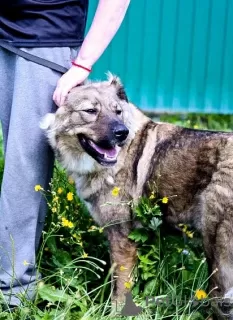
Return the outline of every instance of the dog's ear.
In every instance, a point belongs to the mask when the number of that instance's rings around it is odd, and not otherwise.
[[[125,90],[119,78],[120,77],[115,76],[110,73],[108,73],[108,80],[110,83],[110,85],[114,86],[116,89],[117,97],[118,95],[119,99],[123,100],[127,102],[128,102],[128,98],[126,94]]]
[[[49,130],[54,123],[55,121],[55,114],[53,113],[49,113],[45,115],[42,119],[40,123],[40,127],[41,129],[46,131]]]

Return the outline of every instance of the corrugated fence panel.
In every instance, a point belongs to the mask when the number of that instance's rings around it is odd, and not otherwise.
[[[121,78],[126,88],[130,100],[143,109],[158,112],[188,112],[233,113],[233,0],[132,0],[125,19],[120,29],[111,44],[97,63],[91,76],[94,79],[105,79],[104,73],[109,70]],[[89,0],[90,6],[87,30],[90,26],[98,1],[96,0]]]

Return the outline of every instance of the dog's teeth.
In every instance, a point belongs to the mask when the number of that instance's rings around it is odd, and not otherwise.
[[[108,156],[105,152],[104,154],[104,158],[110,160],[115,160],[116,156],[112,157]]]

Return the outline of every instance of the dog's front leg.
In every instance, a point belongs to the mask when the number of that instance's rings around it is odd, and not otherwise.
[[[112,300],[115,302],[120,303],[124,302],[125,298],[125,293],[130,290],[130,285],[132,282],[132,273],[135,263],[136,263],[137,253],[136,245],[129,238],[128,240],[128,235],[130,230],[127,225],[128,224],[121,224],[115,225],[107,228],[107,233],[108,239],[110,243],[111,259],[113,266],[113,296]]]

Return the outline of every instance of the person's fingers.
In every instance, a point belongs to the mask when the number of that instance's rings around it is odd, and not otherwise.
[[[74,86],[68,86],[70,87],[64,86],[61,86],[57,87],[53,95],[53,99],[54,101],[57,105],[58,106],[62,106],[60,105],[64,104],[66,98],[69,92]]]
[[[60,101],[58,102],[60,107],[62,105],[63,105],[67,96],[69,92],[72,88],[72,87],[70,88],[63,88],[63,90],[61,92],[60,97]]]
[[[64,103],[67,96],[70,90],[79,84],[80,84],[88,77],[89,73],[90,72],[74,67],[71,68],[71,69],[60,78],[57,84],[57,86],[54,92],[53,97],[54,102],[59,106],[60,106]]]
[[[62,76],[59,80],[57,84],[57,86],[54,92],[53,98],[54,102],[58,105],[56,106],[61,106],[62,101],[66,100],[63,98],[62,97],[66,94],[65,87],[66,80],[64,79],[66,75],[66,74]]]

